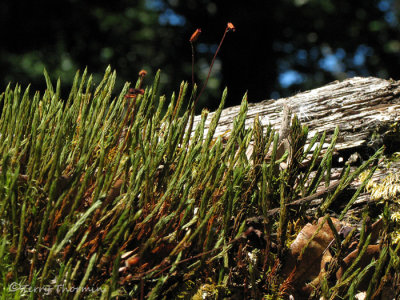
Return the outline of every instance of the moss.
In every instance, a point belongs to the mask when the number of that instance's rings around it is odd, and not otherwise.
[[[0,97],[3,107],[0,117],[0,222],[3,226],[1,252],[11,254],[0,256],[0,273],[4,278],[9,273],[21,282],[31,282],[37,286],[47,286],[55,280],[70,287],[89,286],[104,286],[104,300],[117,294],[121,297],[159,299],[177,297],[199,299],[229,297],[234,291],[241,295],[248,291],[254,299],[269,294],[275,299],[289,290],[290,282],[279,277],[279,256],[287,250],[306,217],[303,205],[297,212],[285,206],[301,197],[312,195],[330,176],[335,138],[331,140],[328,151],[321,153],[325,135],[314,137],[315,151],[305,147],[309,130],[293,116],[288,137],[290,149],[282,156],[276,155],[279,144],[278,134],[269,126],[265,129],[258,120],[253,128],[245,127],[248,105],[245,95],[238,115],[233,118],[231,131],[222,137],[213,137],[227,96],[227,89],[223,93],[220,106],[209,123],[206,111],[192,133],[194,103],[197,99],[195,89],[185,102],[189,85],[183,82],[177,98],[173,95],[164,113],[162,96],[157,107],[159,74],[143,94],[131,95],[128,83],[117,97],[112,98],[116,74],[108,68],[103,80],[94,91],[90,77],[77,75],[68,100],[63,102],[58,92],[59,82],[55,92],[46,73],[48,88],[42,96],[37,92],[32,100],[28,90],[22,95],[20,87],[8,88]],[[380,149],[352,174],[348,168],[332,193],[327,193],[318,217],[325,213],[337,197],[357,175],[379,159],[384,149]],[[249,158],[246,154],[251,140],[255,141],[254,152]],[[300,161],[310,155],[313,163],[303,168]],[[3,279],[0,288],[7,288],[7,282]],[[279,166],[284,160],[287,167],[281,170]],[[207,133],[204,128],[206,122],[210,124]],[[317,158],[322,156],[322,161],[317,164]],[[143,82],[140,76],[137,87]],[[316,169],[314,179],[310,174]]]

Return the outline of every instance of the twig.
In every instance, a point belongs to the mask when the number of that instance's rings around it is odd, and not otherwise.
[[[338,180],[327,187],[322,189],[322,190],[311,195],[301,198],[285,205],[288,207],[297,206],[301,206],[302,204],[307,203],[320,197],[326,194],[327,193],[331,192],[339,185],[340,181]],[[280,211],[280,208],[275,208],[273,209],[272,209],[267,212],[267,216],[272,216]]]

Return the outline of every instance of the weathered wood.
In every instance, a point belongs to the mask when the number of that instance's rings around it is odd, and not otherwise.
[[[372,133],[378,130],[384,134],[385,129],[395,122],[400,120],[400,81],[387,80],[370,77],[365,78],[355,77],[340,82],[336,81],[323,87],[300,93],[291,97],[274,100],[267,100],[249,105],[246,123],[246,127],[253,126],[254,118],[258,115],[263,125],[272,124],[277,131],[280,127],[281,114],[284,103],[288,104],[303,123],[310,128],[309,139],[317,132],[325,131],[328,135],[334,131],[335,127],[339,125],[340,133],[336,147],[338,150],[349,149],[368,144],[371,140]],[[238,115],[240,106],[234,106],[223,110],[215,136],[228,132],[232,127],[234,117]],[[206,122],[207,129],[213,113],[210,113]],[[194,129],[201,116],[196,116]]]
[[[259,103],[249,105],[246,123],[246,127],[253,126],[256,115],[264,126],[270,124],[278,131],[282,122],[282,112],[284,105],[288,105],[295,114],[300,118],[301,122],[309,127],[309,139],[317,133],[327,132],[326,147],[330,144],[330,136],[338,125],[340,132],[335,148],[339,153],[357,151],[371,147],[377,149],[384,141],[385,134],[390,133],[389,127],[400,120],[400,81],[387,80],[370,77],[366,78],[356,77],[339,82],[334,82],[323,87],[300,93],[291,97],[274,100],[266,100]],[[228,135],[233,125],[233,119],[239,114],[240,106],[223,109],[214,137],[223,134]],[[311,210],[322,202],[324,196],[336,187],[338,181],[335,181],[327,188],[321,183],[316,193],[289,204],[291,207],[309,201]],[[389,172],[397,172],[400,164],[393,164],[390,170],[384,166],[385,162],[381,162],[378,169],[373,176],[373,180],[378,181],[387,176]],[[363,192],[358,197],[352,208],[371,202],[369,193]],[[332,178],[338,178],[342,168],[332,168]],[[361,182],[357,178],[349,187],[354,191],[360,186]],[[375,141],[372,140],[374,133],[379,133],[378,145],[374,145]],[[206,131],[212,118],[213,113],[210,113],[206,122]],[[277,213],[279,208],[269,211],[270,216]],[[195,119],[195,128],[200,119],[198,115]]]

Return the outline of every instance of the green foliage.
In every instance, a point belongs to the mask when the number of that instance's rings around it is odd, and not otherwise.
[[[213,116],[207,132],[203,129],[209,112],[204,111],[193,132],[189,129],[193,121],[192,109],[196,94],[192,91],[186,109],[183,104],[188,90],[188,83],[182,83],[178,96],[173,95],[164,116],[161,107],[166,101],[164,96],[158,101],[160,74],[156,75],[154,83],[142,93],[127,98],[128,84],[124,86],[119,96],[111,98],[117,75],[108,67],[103,79],[95,90],[86,71],[76,75],[68,100],[60,99],[60,81],[54,89],[49,76],[45,73],[47,88],[43,95],[36,92],[32,98],[28,87],[23,94],[19,85],[13,89],[9,86],[0,98],[3,104],[0,121],[0,221],[3,227],[0,242],[0,283],[3,298],[34,297],[35,291],[22,289],[11,293],[11,283],[27,284],[38,292],[53,286],[52,295],[62,296],[54,287],[60,284],[67,292],[62,293],[63,299],[83,297],[109,299],[116,296],[155,299],[181,296],[186,298],[206,293],[208,297],[223,297],[237,293],[245,297],[264,297],[278,299],[288,293],[290,280],[280,277],[277,266],[288,246],[286,242],[288,224],[304,217],[305,209],[293,213],[287,205],[299,197],[312,194],[324,178],[328,184],[332,155],[338,131],[317,168],[316,161],[325,140],[324,134],[311,155],[311,145],[306,148],[308,130],[294,116],[289,138],[291,149],[281,157],[277,156],[278,134],[269,126],[264,129],[257,117],[252,128],[246,128],[247,95],[243,99],[239,115],[234,118],[233,127],[227,139],[213,136],[227,96],[225,89],[219,108]],[[323,215],[347,185],[381,156],[382,148],[354,172],[346,170],[337,188],[326,198],[317,214]],[[368,292],[373,292],[383,271],[388,272],[387,261],[398,266],[398,249],[386,248],[385,253],[377,263],[376,274]],[[270,242],[265,246],[262,239],[250,242],[255,229],[248,226],[249,219],[256,217],[261,220],[262,233],[278,244],[278,253],[272,251]],[[352,266],[342,279],[354,278],[359,281],[362,274]],[[311,171],[316,168],[317,176],[306,189],[304,183],[309,182]],[[312,157],[311,163],[304,168],[300,164],[309,153]],[[337,290],[324,281],[323,294]],[[246,154],[252,140],[252,156]],[[270,212],[280,206],[279,216]],[[280,169],[279,164],[285,161],[288,168]],[[369,243],[366,237],[363,250]],[[354,292],[356,284],[349,285]],[[319,139],[315,135],[312,145]]]

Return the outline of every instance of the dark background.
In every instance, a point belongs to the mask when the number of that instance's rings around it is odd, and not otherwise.
[[[117,89],[126,81],[135,82],[139,71],[144,68],[150,73],[145,82],[150,84],[157,69],[162,69],[162,91],[168,96],[177,90],[182,79],[191,82],[191,49],[188,40],[196,28],[202,28],[202,33],[196,43],[195,81],[201,86],[204,81],[212,58],[228,22],[232,22],[236,28],[236,32],[229,32],[219,54],[206,90],[199,102],[200,106],[214,109],[218,104],[222,89],[228,87],[228,106],[239,104],[243,95],[248,90],[249,102],[256,102],[269,98],[285,97],[300,91],[317,87],[334,80],[355,76],[375,76],[383,78],[400,79],[399,0],[288,0],[272,1],[150,0],[80,1],[76,0],[12,1],[0,1],[0,91],[9,83],[32,84],[32,90],[44,90],[43,68],[47,69],[53,79],[61,78],[63,93],[68,93],[75,71],[87,67],[94,76],[95,82],[99,82],[107,65],[111,65],[118,73]]]

